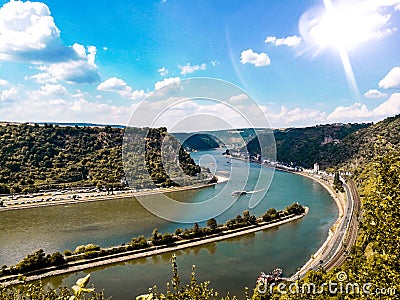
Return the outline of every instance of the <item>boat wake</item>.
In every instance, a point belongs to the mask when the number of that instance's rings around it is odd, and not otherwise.
[[[252,194],[260,192],[265,191],[265,189],[259,189],[261,190],[247,191],[247,194]]]
[[[232,192],[232,196],[239,196],[248,194],[252,194],[260,192],[265,191],[265,189],[262,189],[258,190],[250,191],[240,190]]]

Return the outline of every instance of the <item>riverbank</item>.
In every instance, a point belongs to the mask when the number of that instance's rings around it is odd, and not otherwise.
[[[185,240],[181,240],[169,245],[154,246],[140,250],[136,250],[100,257],[72,262],[62,266],[56,267],[51,267],[40,270],[32,274],[28,274],[24,279],[26,281],[32,281],[57,275],[81,271],[87,269],[136,259],[184,249],[215,242],[240,236],[271,228],[303,218],[309,211],[309,207],[305,207],[304,213],[299,215],[291,215],[284,217],[272,222],[259,222],[258,224],[235,229],[227,230],[207,236]],[[13,285],[21,283],[17,275],[14,275],[6,277],[0,278],[4,286]]]
[[[334,244],[336,236],[339,234],[339,227],[345,218],[344,214],[346,211],[347,201],[345,193],[337,193],[328,181],[324,180],[316,174],[298,171],[291,170],[284,168],[275,167],[264,164],[257,162],[252,162],[264,167],[276,169],[280,171],[300,175],[310,179],[316,182],[326,189],[335,202],[338,208],[338,217],[334,223],[329,229],[327,238],[320,248],[313,254],[310,255],[310,259],[299,269],[299,271],[292,275],[291,279],[297,278],[297,275],[302,273],[306,270],[320,261],[323,255],[326,250],[331,248]],[[243,158],[229,156],[229,158],[234,159],[245,161],[251,163],[250,161]]]
[[[299,270],[295,274],[291,276],[291,280],[295,280],[298,276],[300,274],[304,272],[321,260],[323,254],[327,249],[331,248],[332,244],[334,243],[335,237],[338,233],[339,226],[343,220],[346,209],[347,203],[346,195],[343,193],[336,193],[333,187],[329,185],[329,183],[314,175],[309,174],[304,172],[289,172],[292,173],[297,174],[313,180],[318,183],[328,191],[335,202],[338,208],[338,217],[334,224],[330,227],[326,241],[322,245]]]
[[[0,207],[0,212],[10,210],[14,210],[35,208],[59,205],[66,205],[83,203],[88,202],[106,201],[133,197],[135,198],[152,195],[199,189],[213,186],[217,184],[225,182],[229,180],[229,178],[222,176],[218,176],[218,181],[215,183],[195,185],[179,187],[175,187],[141,190],[131,190],[115,191],[114,194],[109,194],[105,192],[70,192],[62,193],[58,192],[54,193],[46,193],[42,196],[31,197],[27,196],[19,197],[18,201],[10,200],[4,197],[1,199],[5,206]]]

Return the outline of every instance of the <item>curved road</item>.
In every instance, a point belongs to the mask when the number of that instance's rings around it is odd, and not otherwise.
[[[325,270],[328,271],[343,264],[347,255],[355,243],[357,239],[358,225],[361,206],[361,202],[354,183],[351,179],[347,179],[347,182],[343,184],[346,194],[347,202],[343,217],[334,235],[323,250],[304,266],[303,268],[290,278],[290,280],[295,280],[299,278],[304,277],[308,270],[315,270],[321,267]],[[341,179],[343,183],[346,180]]]

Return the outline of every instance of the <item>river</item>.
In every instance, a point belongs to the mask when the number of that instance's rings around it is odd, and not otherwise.
[[[260,217],[270,206],[280,210],[296,201],[310,208],[309,214],[300,220],[261,232],[180,251],[176,254],[182,283],[188,283],[192,264],[196,265],[198,281],[210,280],[212,288],[223,293],[229,291],[243,300],[245,286],[252,289],[260,271],[268,272],[276,267],[282,268],[287,276],[295,272],[298,267],[302,266],[323,243],[327,237],[329,228],[334,222],[338,214],[337,207],[327,191],[317,183],[305,177],[276,170],[270,188],[258,205],[249,211],[253,214]],[[172,232],[177,228],[189,228],[194,224],[183,224],[166,221],[149,212],[134,198],[107,201],[93,202],[76,205],[57,206],[2,212],[0,220],[0,264],[14,264],[30,253],[42,247],[48,253],[67,249],[74,250],[76,246],[91,243],[98,244],[104,247],[121,244],[140,234],[150,236],[153,229],[157,227],[161,233]],[[137,295],[145,292],[155,283],[160,290],[165,290],[165,283],[171,279],[171,253],[162,255],[55,277],[43,280],[46,285],[53,286],[65,285],[70,286],[80,277],[92,273],[91,281],[98,290],[104,289],[107,296],[113,295],[113,299],[133,299]],[[229,160],[221,155],[222,149],[192,153],[194,159],[209,167],[218,175],[231,176],[229,184],[231,189],[242,189],[244,184],[240,178],[248,175],[245,190],[251,189],[259,177],[261,170],[271,175],[274,170],[237,160]],[[223,191],[228,183],[222,183],[213,187],[170,194],[174,199],[184,202],[202,202],[224,191],[229,198],[231,190]],[[223,223],[248,209],[250,195],[245,195],[236,199],[232,206],[216,218],[219,223]],[[177,213],[193,214],[193,219],[206,212],[185,210]],[[145,200],[157,201],[157,194]]]

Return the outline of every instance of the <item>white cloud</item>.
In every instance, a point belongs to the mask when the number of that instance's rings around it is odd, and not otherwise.
[[[387,96],[387,94],[385,93],[383,93],[375,89],[371,89],[364,93],[364,95],[366,98],[374,98],[372,99],[383,98]]]
[[[164,67],[160,68],[159,67],[158,71],[160,75],[164,77],[164,76],[168,75],[169,72],[168,69],[167,69]]]
[[[397,4],[395,8],[396,11],[400,11],[400,4]]]
[[[40,91],[42,94],[47,96],[50,95],[62,95],[67,93],[67,91],[65,87],[59,84],[48,84],[48,83],[43,86],[41,86]]]
[[[37,68],[45,72],[36,75],[41,79],[50,80],[50,82],[54,82],[58,80],[66,81],[66,82],[71,84],[76,83],[91,83],[98,82],[100,78],[97,68],[96,64],[94,63],[96,52],[96,47],[90,45],[87,49],[88,51],[86,54],[86,50],[84,46],[75,43],[72,47],[76,53],[79,59],[62,62],[53,63],[48,65],[43,65]]]
[[[0,114],[4,120],[8,121],[27,122],[25,121],[38,122],[48,122],[52,121],[63,122],[86,122],[104,124],[117,124],[126,125],[135,106],[117,106],[101,103],[88,101],[83,98],[68,100],[60,98],[52,99],[46,99],[41,97],[33,101],[32,99],[12,102],[8,105],[0,106]]]
[[[19,89],[18,87],[11,87],[10,89],[1,91],[0,96],[0,101],[11,101],[16,100],[18,99]]]
[[[128,98],[134,100],[139,100],[143,99],[146,95],[146,93],[142,90],[138,90],[132,91],[132,88],[126,84],[126,82],[121,79],[116,77],[113,77],[106,80],[98,85],[97,90],[104,91],[116,92],[122,97]]]
[[[25,62],[40,65],[45,68],[45,72],[28,77],[26,79],[32,78],[41,83],[55,82],[57,80],[64,80],[70,83],[75,83],[94,82],[99,81],[99,75],[97,71],[97,67],[94,62],[96,54],[96,47],[90,45],[87,49],[87,53],[83,46],[76,43],[70,47],[64,46],[60,36],[60,32],[56,25],[47,5],[40,2],[32,2],[12,1],[3,5],[0,9],[0,59],[4,60]]]
[[[271,62],[269,56],[265,53],[254,53],[252,49],[248,49],[241,52],[241,63],[244,64],[249,63],[255,65],[256,67],[265,66],[269,65]]]
[[[393,67],[389,72],[379,83],[379,87],[384,88],[384,89],[400,87],[400,67]]]
[[[327,120],[331,122],[352,122],[375,121],[391,116],[393,116],[400,113],[400,93],[395,93],[391,95],[389,99],[373,109],[369,109],[365,104],[357,103],[347,107],[341,106],[337,107],[328,117]]]
[[[327,120],[333,122],[341,122],[346,121],[344,122],[357,121],[364,121],[369,119],[372,117],[372,113],[365,104],[357,103],[354,104],[346,107],[344,106],[340,106],[336,108],[333,112],[329,114]]]
[[[248,95],[244,94],[239,94],[234,96],[232,96],[228,101],[228,103],[234,104],[233,105],[242,103],[249,99]]]
[[[56,25],[48,7],[45,3],[35,2],[10,1],[0,8],[0,59],[14,61],[22,61],[36,63],[49,63],[74,59],[78,58],[73,48],[64,46],[60,37],[60,31]]]
[[[395,115],[400,113],[400,93],[393,93],[388,100],[384,102],[380,105],[377,108],[373,109],[373,114],[379,116],[386,117]]]
[[[0,86],[5,86],[9,85],[9,82],[7,80],[1,79],[0,80]]]
[[[294,35],[293,36],[289,36],[284,38],[278,38],[274,36],[269,36],[265,39],[265,43],[270,43],[276,46],[286,45],[287,46],[291,47],[295,47],[299,46],[302,40],[302,38],[298,36]]]
[[[24,78],[25,80],[32,79],[41,84],[50,83],[56,83],[57,81],[57,79],[53,77],[48,73],[43,72],[30,76],[25,76]]]
[[[204,70],[206,69],[206,65],[207,64],[203,63],[200,65],[193,65],[193,66],[189,63],[184,66],[179,66],[179,67],[181,71],[180,73],[183,75],[189,74],[199,70]]]
[[[273,128],[286,127],[291,127],[298,126],[298,127],[314,125],[317,123],[322,123],[326,122],[326,113],[318,110],[300,108],[296,108],[290,109],[285,106],[281,106],[280,111],[275,111],[271,110],[266,107],[262,107],[267,116]]]
[[[50,14],[49,8],[44,3],[34,2],[11,1],[3,5],[0,9],[0,59],[17,60],[29,58],[33,60],[47,59],[40,55],[49,51],[50,44],[54,48],[59,46],[58,43],[60,35],[60,31],[56,26],[53,19]]]
[[[179,87],[180,77],[172,77],[170,78],[166,78],[161,81],[156,82],[155,85],[155,90],[161,89],[161,88],[174,83]]]
[[[215,60],[210,62],[212,66],[215,66],[219,64],[219,62]]]

